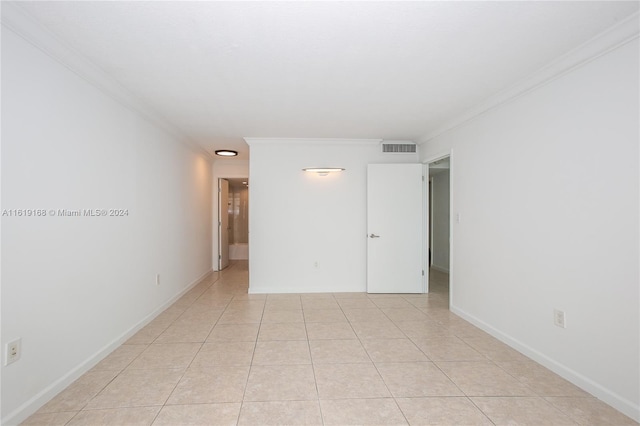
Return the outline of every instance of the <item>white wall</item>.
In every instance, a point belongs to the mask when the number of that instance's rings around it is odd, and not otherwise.
[[[218,194],[218,178],[245,178],[249,177],[249,162],[241,160],[229,160],[222,159],[213,161],[212,170],[213,179],[212,192],[212,239],[213,243],[212,256],[212,264],[215,271],[219,270],[218,266],[219,246],[219,232],[218,223],[219,219]],[[249,206],[251,206],[251,201],[252,193],[251,182],[249,182]]]
[[[161,307],[211,270],[211,167],[208,159],[147,122],[2,25],[2,209],[128,209],[128,217],[2,217],[2,346],[16,338],[22,338],[22,359],[2,369],[2,424],[11,424],[20,421],[121,342],[154,315]],[[160,273],[160,286],[155,285],[155,274]]]
[[[307,140],[247,139],[251,149],[249,221],[250,267],[250,293],[307,292],[360,292],[366,290],[366,172],[368,163],[418,162],[417,154],[385,155],[381,153],[380,140],[345,140],[321,141]],[[302,167],[344,167],[346,171],[322,177],[303,172]]]
[[[461,222],[454,225],[451,305],[453,310],[528,354],[627,414],[640,419],[639,323],[639,172],[638,39],[632,41],[551,81],[544,85],[426,143],[423,147],[425,159],[452,149],[452,214],[461,213]],[[553,325],[553,308],[565,310],[568,328],[562,329]]]
[[[432,246],[432,267],[441,271],[448,272],[449,268],[449,198],[450,181],[448,169],[432,175],[432,183],[431,212],[433,216],[432,221],[432,234],[431,238]]]

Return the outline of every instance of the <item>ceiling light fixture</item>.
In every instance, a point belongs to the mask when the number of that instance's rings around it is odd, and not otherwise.
[[[325,176],[329,174],[330,173],[337,172],[341,172],[345,170],[344,168],[326,167],[310,167],[302,169],[303,171],[308,172],[316,173],[320,176]]]
[[[216,150],[215,153],[216,155],[221,156],[233,157],[238,155],[238,152],[236,151],[224,149],[222,150]]]

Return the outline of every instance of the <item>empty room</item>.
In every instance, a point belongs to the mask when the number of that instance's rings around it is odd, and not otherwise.
[[[465,425],[638,425],[640,413],[640,1],[227,2],[223,1],[2,1],[1,10],[1,117],[0,424],[5,425],[354,425],[358,424]]]

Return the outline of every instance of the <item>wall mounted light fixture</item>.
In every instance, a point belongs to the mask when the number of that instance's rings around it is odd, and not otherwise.
[[[345,170],[344,168],[326,167],[310,167],[302,169],[303,171],[308,172],[316,173],[320,176],[325,176],[329,174],[330,173],[337,172],[341,172]]]
[[[225,156],[230,157],[239,155],[237,151],[230,150],[224,149],[222,150],[216,150],[215,153],[216,155],[221,156]]]

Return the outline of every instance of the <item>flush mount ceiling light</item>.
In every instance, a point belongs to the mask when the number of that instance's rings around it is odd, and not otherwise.
[[[316,173],[320,176],[325,176],[329,174],[330,173],[337,172],[341,172],[345,170],[344,168],[326,167],[310,167],[302,169],[303,171],[308,172]]]
[[[224,149],[222,150],[216,150],[215,153],[216,155],[221,156],[231,157],[239,155],[237,151],[230,150]]]

